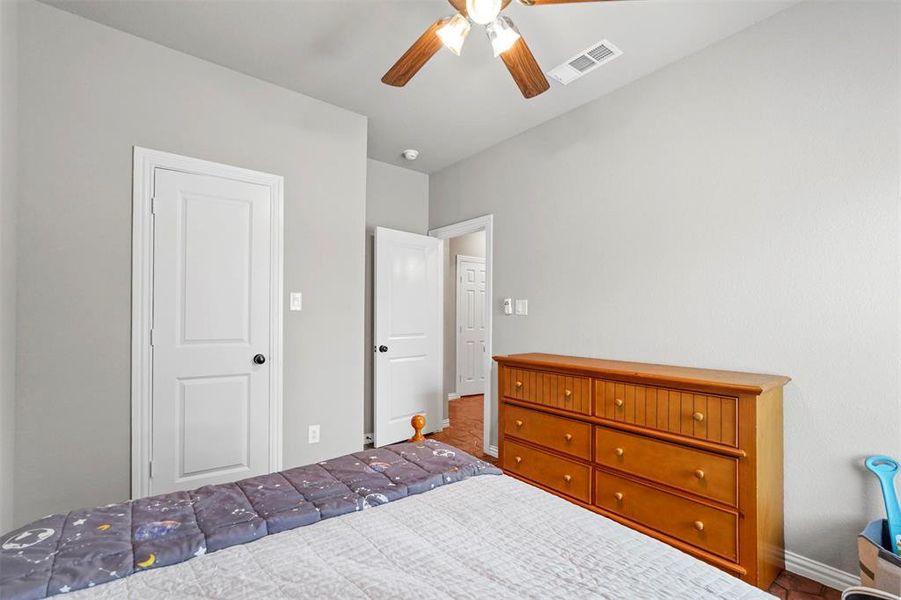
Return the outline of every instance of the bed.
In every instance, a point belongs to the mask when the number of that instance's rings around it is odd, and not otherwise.
[[[455,465],[451,475],[439,474],[443,485],[427,485],[393,502],[363,504],[357,510],[220,549],[168,566],[150,569],[81,590],[46,589],[47,596],[68,591],[67,597],[89,600],[120,598],[237,598],[547,598],[728,599],[749,600],[773,597],[678,550],[490,468],[462,469]],[[486,465],[467,455],[431,440],[414,447],[445,456],[454,454],[468,463]]]

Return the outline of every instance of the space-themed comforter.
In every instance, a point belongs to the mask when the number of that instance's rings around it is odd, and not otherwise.
[[[167,494],[45,517],[0,538],[0,600],[36,599],[102,584],[144,570],[178,563],[211,552],[326,519],[386,503],[477,475],[502,473],[498,468],[435,440],[418,443],[402,443],[232,483],[206,486],[192,491]]]

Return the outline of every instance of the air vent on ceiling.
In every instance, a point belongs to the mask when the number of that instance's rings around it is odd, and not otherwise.
[[[604,40],[592,46],[548,72],[550,77],[564,84],[568,84],[597,68],[621,55],[622,51],[608,41]]]

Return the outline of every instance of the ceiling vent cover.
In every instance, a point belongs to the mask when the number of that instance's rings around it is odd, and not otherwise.
[[[568,84],[590,72],[602,65],[607,63],[621,55],[622,51],[607,40],[603,40],[571,58],[548,72],[549,76],[563,84]]]

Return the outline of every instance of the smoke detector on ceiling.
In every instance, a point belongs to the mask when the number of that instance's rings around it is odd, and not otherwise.
[[[403,158],[409,161],[413,161],[417,159],[419,155],[419,151],[415,149],[407,149],[402,152]]]
[[[548,72],[549,76],[557,81],[566,85],[623,54],[622,51],[607,40],[602,40]]]

